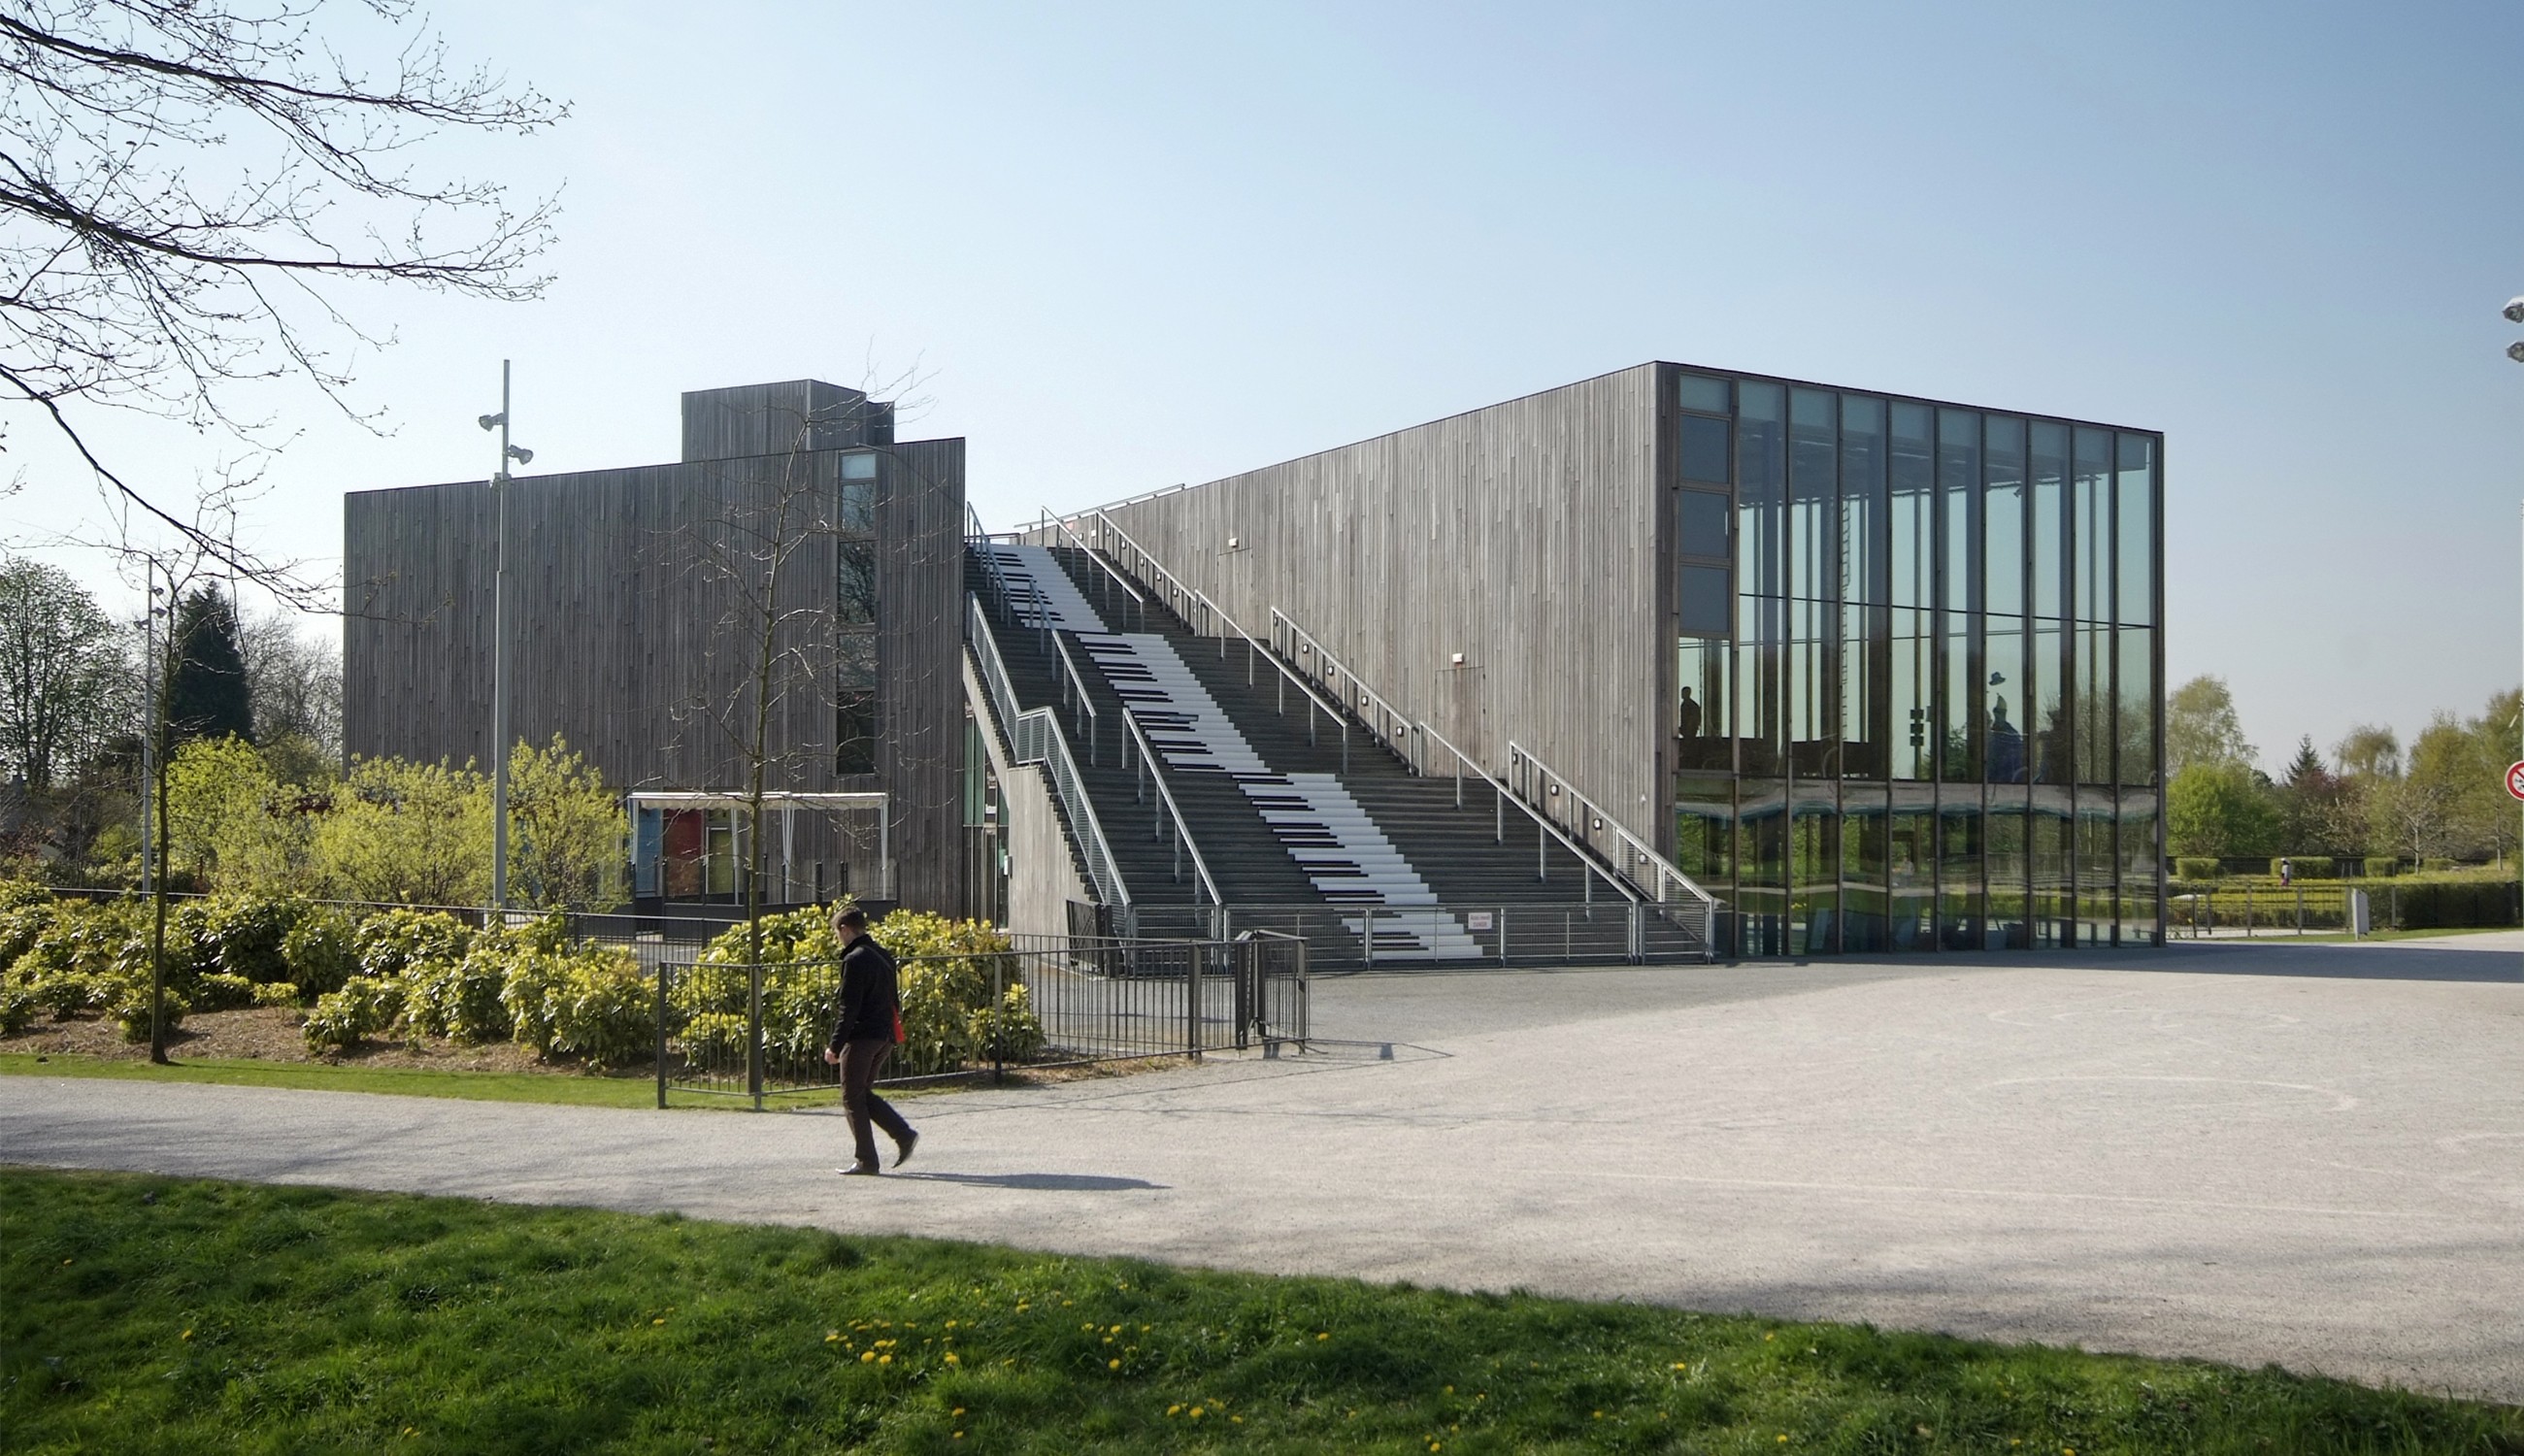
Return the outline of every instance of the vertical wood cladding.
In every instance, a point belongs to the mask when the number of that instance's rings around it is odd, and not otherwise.
[[[842,453],[813,451],[515,479],[510,488],[510,719],[516,738],[543,744],[558,733],[617,789],[743,789],[763,621],[763,542],[791,539],[768,608],[774,664],[766,788],[802,792],[880,789],[892,795],[892,836],[901,899],[924,906],[956,904],[961,872],[956,789],[962,752],[958,678],[964,444],[953,439],[911,443],[881,453],[876,519],[881,725],[876,774],[836,775],[833,624],[838,566],[832,523],[841,486]],[[491,603],[498,504],[487,484],[477,481],[349,494],[345,502],[345,740],[352,753],[489,763]],[[801,848],[801,858],[835,857],[821,845]]]
[[[1404,711],[1427,722],[1495,773],[1504,771],[1510,740],[1528,746],[1650,843],[1662,843],[1663,686],[1673,673],[1665,528],[1657,463],[1657,365],[1645,364],[1335,450],[1111,509],[1113,519],[1171,569],[1210,595],[1259,638],[1277,606]]]

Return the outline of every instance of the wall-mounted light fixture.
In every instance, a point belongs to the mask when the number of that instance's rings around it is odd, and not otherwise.
[[[1450,654],[1450,664],[1458,668],[1466,664],[1466,654],[1459,652]]]
[[[1234,551],[1241,549],[1240,537],[1231,535],[1227,541],[1227,550]]]

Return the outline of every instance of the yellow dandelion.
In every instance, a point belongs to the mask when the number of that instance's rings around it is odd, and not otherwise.
[[[1319,1333],[1317,1336],[1319,1341],[1327,1341],[1330,1337],[1328,1333]]]
[[[890,1365],[894,1356],[890,1354],[886,1354],[879,1357],[878,1362],[881,1365]]]
[[[947,1320],[945,1327],[951,1330],[957,1327],[957,1321],[953,1320]]]
[[[1764,1336],[1765,1341],[1770,1341],[1775,1338],[1774,1334],[1771,1333],[1766,1333]]]
[[[1172,1417],[1180,1413],[1184,1407],[1179,1403],[1170,1405],[1167,1409],[1166,1416]]]
[[[861,1363],[871,1363],[877,1359],[876,1351],[872,1350],[862,1351],[859,1356]]]
[[[957,1407],[950,1410],[950,1416],[959,1418],[965,1414],[965,1408]]]
[[[1455,1387],[1451,1384],[1444,1386],[1445,1393],[1451,1394],[1455,1392]]]
[[[1082,1324],[1081,1329],[1083,1333],[1092,1333],[1095,1328],[1091,1324]]]
[[[1433,1440],[1430,1442],[1428,1449],[1432,1452],[1438,1452],[1442,1450],[1442,1443]]]
[[[653,1319],[653,1327],[659,1326],[663,1326],[667,1321],[662,1317]]]
[[[190,1329],[183,1331],[179,1338],[186,1340],[191,1339],[194,1332]]]
[[[952,1366],[960,1364],[960,1358],[955,1352],[947,1351],[944,1358],[946,1364]]]
[[[1203,1407],[1194,1404],[1188,1413],[1189,1419],[1197,1420],[1202,1418],[1205,1413]]]
[[[1025,1301],[1019,1301],[1015,1307],[1016,1311],[1022,1313],[1030,1308],[1030,1304]]]
[[[956,1440],[960,1440],[964,1438],[964,1432],[959,1430],[952,1432],[952,1438]]]
[[[1122,1362],[1117,1358],[1108,1360],[1108,1370],[1114,1371],[1118,1371],[1121,1367]]]

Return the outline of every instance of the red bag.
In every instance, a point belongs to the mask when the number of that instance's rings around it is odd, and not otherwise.
[[[898,1004],[894,1014],[894,1025],[893,1040],[895,1043],[899,1044],[905,1042],[906,1038],[902,1022],[900,1009]]]

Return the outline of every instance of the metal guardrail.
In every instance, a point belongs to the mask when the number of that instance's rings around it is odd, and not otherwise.
[[[1099,568],[1105,577],[1125,594],[1131,604],[1140,626],[1145,628],[1145,600],[1127,578],[1104,558],[1090,547],[1065,520],[1044,510],[1042,517]]]
[[[1139,752],[1139,771],[1134,774],[1135,800],[1145,802],[1142,783],[1153,782],[1161,812],[1152,815],[1152,838],[1165,837],[1170,822],[1173,833],[1173,877],[1180,882],[1183,856],[1189,854],[1198,886],[1212,906],[1225,902],[1163,775],[1158,756],[1136,717],[1126,711],[1122,718],[1128,734],[1123,748],[1125,768],[1133,768],[1131,749],[1135,744]]]
[[[1707,942],[1712,939],[1718,900],[1530,752],[1511,740],[1509,746],[1511,778],[1517,797],[1552,818],[1574,812],[1578,822],[1560,819],[1575,837],[1588,844],[1670,916]]]
[[[1320,974],[1532,965],[1698,964],[1710,959],[1707,942],[1643,900],[1603,897],[1590,902],[1492,900],[1412,904],[1359,903],[1230,904],[1218,911],[1234,935],[1270,932],[1302,937],[1309,943],[1310,965]],[[1215,921],[1209,906],[1141,904],[1135,907],[1139,936],[1207,935]]]
[[[1248,685],[1252,683],[1257,662],[1268,662],[1282,677],[1277,699],[1278,710],[1286,713],[1286,688],[1293,684],[1307,701],[1309,744],[1318,742],[1316,713],[1320,711],[1340,729],[1342,770],[1347,771],[1350,716],[1323,698],[1285,661],[1258,642],[1205,593],[1185,583],[1105,515],[1092,511],[1096,535],[1118,541],[1127,553],[1125,562],[1154,575],[1154,581],[1143,575],[1141,579],[1167,599],[1166,606],[1197,636],[1217,635],[1224,660],[1230,636],[1242,640],[1246,647]],[[1109,545],[1102,549],[1109,555],[1117,555]]]
[[[1270,607],[1271,646],[1302,674],[1312,676],[1317,684],[1334,696],[1370,735],[1408,762],[1411,758],[1408,741],[1415,720],[1394,706],[1277,607]]]
[[[1592,877],[1600,878],[1624,899],[1637,901],[1640,896],[1605,869],[1595,856],[1540,812],[1509,794],[1504,786],[1455,746],[1423,721],[1413,726],[1424,746],[1422,753],[1409,756],[1416,775],[1430,777],[1426,762],[1425,745],[1433,744],[1453,758],[1457,805],[1463,806],[1463,769],[1468,768],[1494,793],[1494,834],[1497,842],[1504,844],[1503,806],[1512,801],[1536,825],[1538,836],[1545,834],[1562,845]],[[1538,849],[1538,855],[1548,852]]]
[[[1066,640],[1055,635],[1054,644],[1065,674],[1062,686],[1064,704],[1072,705],[1072,728],[1081,729],[1080,715],[1083,711],[1085,721],[1083,728],[1090,740],[1090,762],[1093,764],[1100,762],[1099,734],[1100,715],[1088,691],[1085,681],[1066,645]]]
[[[1097,895],[1107,905],[1129,906],[1130,897],[1053,710],[1047,707],[1019,711],[998,647],[979,599],[968,593],[968,642],[981,667],[985,686],[1000,718],[1015,762],[1042,763],[1067,815]]]

